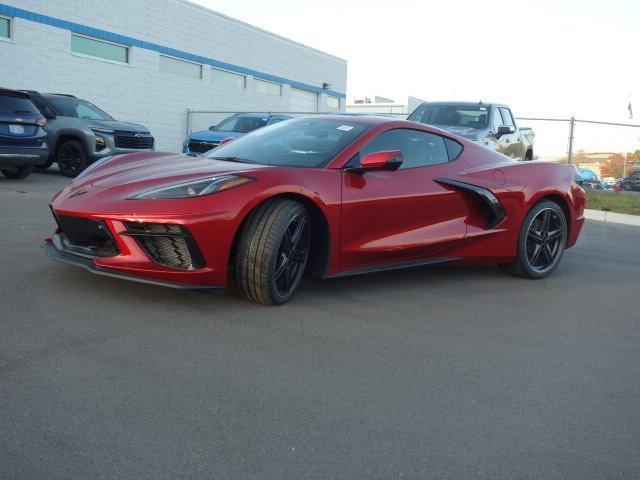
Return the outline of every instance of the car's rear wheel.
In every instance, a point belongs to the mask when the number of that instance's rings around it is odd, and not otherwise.
[[[74,178],[80,174],[87,166],[87,155],[82,144],[78,141],[74,140],[70,140],[63,143],[59,148],[57,154],[57,162],[60,170],[63,175],[70,178]]]
[[[632,184],[628,182],[625,182],[621,184],[621,190],[626,191],[632,191],[633,189],[633,188]]]
[[[19,166],[21,167],[4,168],[0,169],[0,170],[5,177],[11,179],[25,179],[31,174],[33,170],[33,166]]]
[[[311,225],[309,213],[304,206],[297,202],[286,199],[275,199],[265,203],[252,212],[243,227],[237,241],[235,257],[235,277],[240,292],[247,298],[258,303],[276,305],[287,302],[295,293],[302,279],[307,263],[309,255]]]
[[[503,270],[510,274],[525,278],[536,279],[544,278],[553,272],[559,264],[565,248],[567,239],[567,220],[563,211],[555,202],[547,200],[536,204],[527,215],[523,223],[519,237],[517,257],[513,263],[499,265]]]

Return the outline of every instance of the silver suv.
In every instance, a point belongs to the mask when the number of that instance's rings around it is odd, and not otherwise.
[[[45,130],[47,134],[47,142],[51,149],[48,161],[37,168],[46,169],[55,161],[63,174],[68,177],[75,177],[90,164],[101,158],[116,155],[154,149],[154,139],[146,127],[131,123],[116,120],[99,108],[87,101],[66,94],[42,94],[32,91],[25,91],[39,110],[47,119]]]

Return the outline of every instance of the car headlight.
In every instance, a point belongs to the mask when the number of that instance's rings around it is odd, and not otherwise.
[[[106,141],[103,136],[97,135],[96,136],[96,151],[98,151],[102,150],[106,148]]]
[[[175,199],[199,197],[227,190],[253,182],[253,178],[237,175],[222,175],[224,176],[211,177],[165,186],[140,193],[129,198],[130,200],[143,199]]]
[[[89,166],[85,169],[76,177],[75,176],[75,180],[78,180],[88,175],[91,171],[95,170],[99,166],[103,165],[113,158],[115,158],[112,156],[108,156],[98,160]]]

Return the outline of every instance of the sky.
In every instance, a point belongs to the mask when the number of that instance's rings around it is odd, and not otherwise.
[[[211,9],[340,57],[348,61],[347,102],[355,96],[378,95],[402,101],[409,95],[428,100],[475,100],[503,102],[510,105],[515,115],[522,117],[568,117],[640,124],[640,0],[439,0],[326,0],[314,3],[303,0],[191,0]],[[576,147],[597,150],[634,148],[640,140],[640,129],[586,126],[580,123],[576,128]],[[551,151],[565,148],[568,129],[564,125],[530,122],[543,149]],[[630,120],[627,107],[631,99],[635,119]]]

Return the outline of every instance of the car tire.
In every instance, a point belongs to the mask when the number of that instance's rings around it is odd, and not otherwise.
[[[626,182],[621,184],[621,190],[624,191],[631,191],[635,189],[633,187],[630,183]]]
[[[53,160],[49,159],[44,164],[38,165],[35,168],[38,170],[45,170],[49,168],[54,163]]]
[[[300,203],[287,199],[276,199],[266,202],[253,211],[245,221],[236,243],[235,254],[235,276],[237,285],[243,296],[255,302],[270,305],[280,305],[290,300],[297,290],[305,270],[309,256],[311,235],[311,221],[307,209]]]
[[[59,169],[63,175],[70,178],[74,178],[80,174],[88,165],[88,157],[82,144],[82,143],[76,140],[70,140],[63,143],[58,149],[56,159]]]
[[[499,265],[502,270],[511,275],[531,279],[539,279],[544,278],[551,274],[558,266],[565,250],[568,232],[566,215],[558,204],[549,200],[538,203],[531,209],[525,218],[518,238],[517,255],[513,263]]]
[[[33,166],[22,166],[10,169],[4,168],[0,170],[5,177],[9,179],[25,179],[31,174],[33,170]]]

